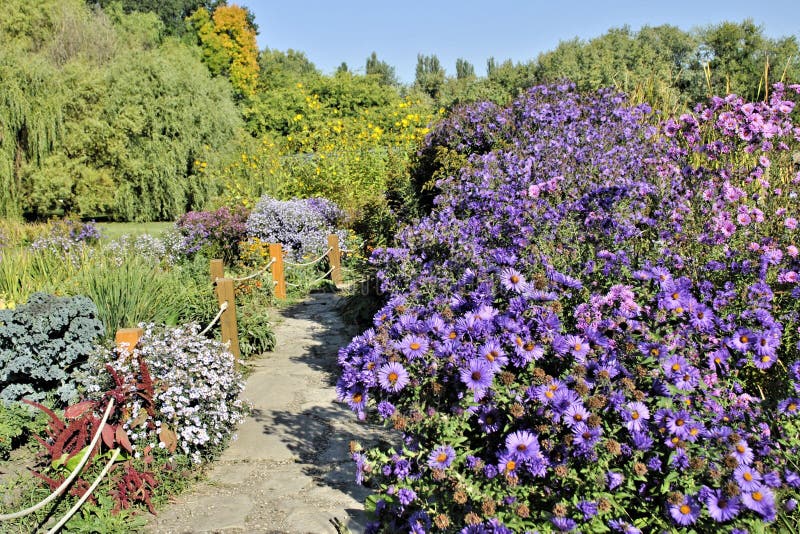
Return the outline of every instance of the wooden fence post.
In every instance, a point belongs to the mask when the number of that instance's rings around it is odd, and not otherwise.
[[[125,351],[129,354],[131,354],[138,343],[143,334],[143,328],[123,328],[118,330],[115,335],[115,343],[119,352]]]
[[[270,257],[273,262],[272,267],[272,271],[273,279],[275,283],[274,292],[275,297],[281,299],[286,299],[286,283],[284,273],[284,266],[282,248],[280,244],[270,244],[269,249]]]
[[[224,278],[224,265],[222,259],[210,259],[210,271],[211,281],[213,285],[217,279]]]
[[[238,336],[238,330],[236,316],[236,312],[233,280],[228,278],[221,278],[217,280],[216,289],[219,304],[228,303],[227,309],[222,314],[220,319],[222,332],[222,341],[230,343],[230,349],[238,365],[240,354]]]
[[[328,254],[329,265],[332,270],[330,276],[334,285],[338,285],[342,283],[341,262],[341,253],[339,245],[339,237],[335,234],[328,235],[328,245],[331,250]]]

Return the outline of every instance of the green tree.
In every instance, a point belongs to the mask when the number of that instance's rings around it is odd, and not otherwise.
[[[181,36],[186,30],[184,19],[201,7],[212,13],[218,6],[226,5],[226,0],[86,0],[88,4],[100,6],[104,9],[120,7],[125,14],[137,12],[142,13],[155,13],[163,23],[165,32],[169,35]]]
[[[28,55],[24,50],[16,49],[5,50],[0,48],[0,108],[0,216],[18,218],[23,214],[23,200],[25,196],[23,188],[24,177],[31,166],[38,166],[51,152],[63,136],[64,124],[63,108],[67,97],[58,82],[59,78],[57,70],[41,57]]]
[[[415,74],[415,85],[433,99],[437,99],[445,81],[446,73],[437,56],[433,54],[429,56],[418,53]]]
[[[751,100],[764,98],[768,85],[785,77],[791,80],[797,80],[800,73],[800,50],[795,36],[772,40],[763,35],[763,29],[749,19],[741,23],[725,22],[702,29],[699,33],[701,44],[701,55],[708,67],[708,84],[711,92],[733,92]]]
[[[378,59],[376,52],[373,51],[370,57],[368,57],[366,61],[365,72],[367,76],[375,76],[382,84],[390,86],[398,86],[398,81],[396,75],[395,69],[386,62]]]
[[[458,58],[456,61],[456,78],[460,80],[465,79],[470,79],[475,77],[475,71],[474,67],[471,63],[464,59]]]

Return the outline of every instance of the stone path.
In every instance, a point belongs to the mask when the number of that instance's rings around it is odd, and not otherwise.
[[[329,293],[317,293],[298,304],[279,311],[275,321],[277,343],[275,351],[254,362],[254,371],[248,378],[244,396],[254,407],[253,413],[239,428],[238,437],[213,465],[207,481],[176,499],[175,503],[150,521],[149,528],[152,533],[244,532],[249,533],[336,533],[331,519],[337,518],[354,533],[362,532],[365,521],[361,504],[369,491],[354,484],[354,466],[349,457],[349,442],[354,439],[366,444],[382,438],[379,430],[360,423],[346,406],[337,402],[334,389],[337,350],[352,338],[353,332],[344,326],[335,307],[339,297]]]

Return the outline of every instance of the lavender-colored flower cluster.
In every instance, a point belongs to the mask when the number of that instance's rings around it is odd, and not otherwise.
[[[167,444],[156,435],[150,436],[147,430],[153,422],[159,434],[162,428],[167,427],[177,435],[177,446],[180,451],[199,463],[227,440],[234,428],[244,418],[244,406],[238,397],[245,387],[240,375],[235,369],[233,355],[219,342],[199,335],[199,327],[193,324],[175,328],[161,327],[151,324],[141,324],[144,334],[132,354],[106,355],[106,360],[132,384],[139,369],[138,362],[142,359],[147,365],[155,386],[154,402],[157,410],[156,420],[139,413],[143,408],[140,401],[135,401],[126,427],[132,439],[158,443],[163,448]],[[100,391],[96,385],[89,390]]]
[[[172,265],[177,261],[178,255],[166,240],[147,234],[131,235],[125,234],[116,239],[111,241],[104,245],[103,250],[116,264],[121,266],[131,254],[141,257],[152,263],[162,263],[166,265]],[[175,234],[174,240],[177,245],[183,241]]]
[[[571,531],[582,525],[585,532],[708,531],[745,532],[776,521],[794,525],[798,474],[800,396],[798,255],[796,227],[800,204],[795,191],[800,179],[788,153],[800,140],[800,129],[790,121],[794,103],[783,86],[775,86],[768,103],[749,104],[733,96],[698,106],[693,113],[658,124],[647,105],[629,107],[623,96],[607,90],[585,96],[566,85],[535,87],[505,110],[485,105],[461,111],[432,132],[428,143],[445,143],[469,158],[457,176],[441,179],[433,213],[399,232],[398,245],[375,253],[382,287],[390,297],[370,328],[339,352],[338,396],[363,419],[371,409],[404,434],[395,450],[354,452],[359,480],[370,479],[375,492],[371,531],[449,531],[476,532]]]
[[[49,232],[45,235],[40,236],[31,243],[30,249],[36,252],[41,251],[64,256],[76,264],[80,263],[79,252],[91,250],[85,246],[96,243],[101,238],[101,232],[93,221],[84,223],[79,221],[67,219],[49,224]]]
[[[173,251],[181,257],[191,257],[202,251],[212,257],[220,256],[227,262],[231,262],[239,256],[239,242],[246,240],[246,222],[248,218],[248,213],[243,207],[232,211],[225,206],[215,211],[188,212],[176,221],[175,226],[180,239]]]
[[[281,244],[288,255],[295,260],[308,256],[320,254],[327,249],[327,236],[337,232],[342,242],[347,235],[336,227],[344,220],[343,212],[332,202],[321,198],[299,199],[280,201],[265,195],[259,200],[247,221],[247,232],[250,237],[255,237],[264,242]]]

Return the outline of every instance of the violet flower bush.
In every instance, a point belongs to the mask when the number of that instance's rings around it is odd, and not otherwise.
[[[239,255],[239,243],[246,239],[246,223],[249,213],[243,208],[232,210],[226,207],[222,207],[214,211],[189,212],[180,217],[175,224],[175,229],[177,236],[173,236],[168,239],[171,243],[170,249],[179,257],[191,257],[201,252],[209,257],[221,257],[227,263],[232,263]]]
[[[329,234],[338,233],[343,243],[346,236],[345,232],[339,229],[344,220],[344,212],[331,201],[320,198],[296,199],[281,201],[265,195],[258,202],[247,220],[247,232],[249,236],[267,243],[280,243],[289,257],[296,261],[323,253],[327,248],[327,239]]]
[[[570,85],[536,87],[505,109],[482,104],[458,112],[431,132],[427,143],[442,143],[464,155],[466,163],[457,174],[440,180],[432,214],[400,230],[396,245],[372,256],[388,303],[374,316],[374,325],[339,352],[338,395],[363,419],[374,413],[403,434],[393,449],[356,450],[357,480],[375,490],[366,505],[374,517],[369,532],[761,532],[776,525],[794,529],[800,473],[799,259],[797,229],[799,172],[792,159],[800,134],[792,119],[799,86],[775,86],[768,103],[747,103],[736,97],[717,98],[676,119],[660,120],[647,105],[629,106],[624,96],[608,90],[579,95]]]

